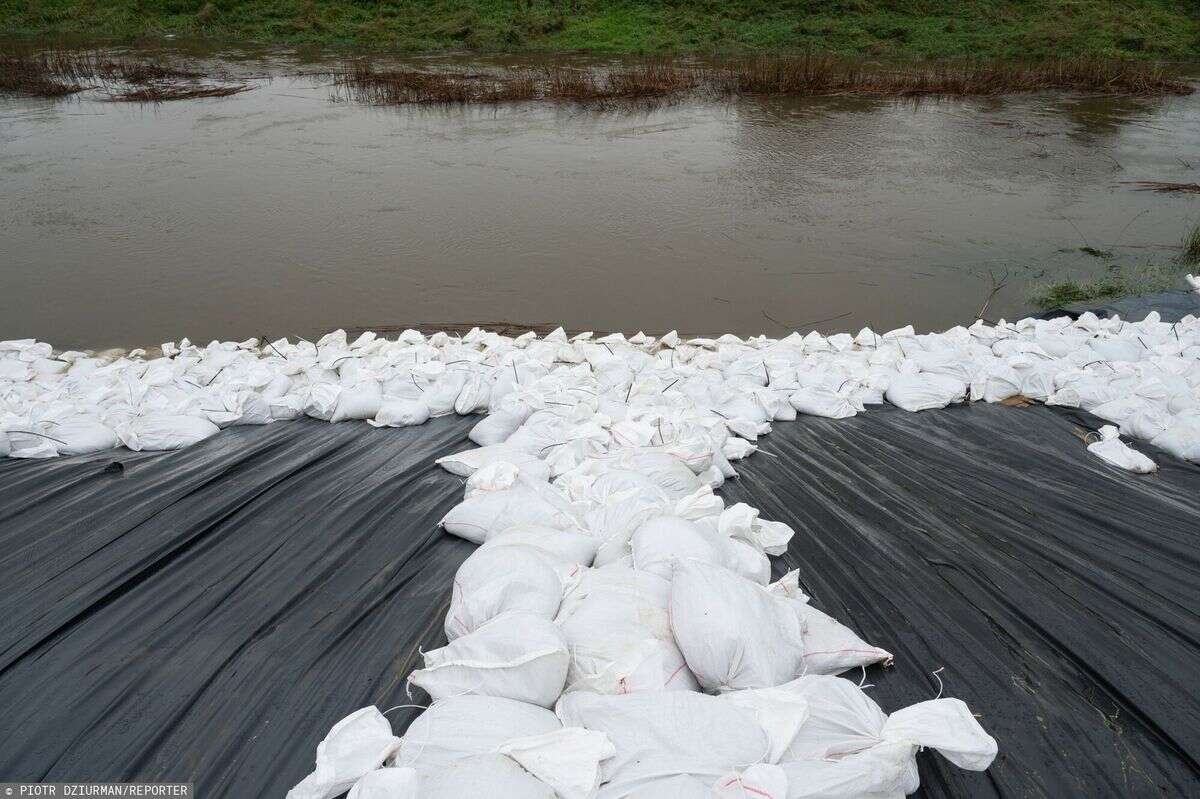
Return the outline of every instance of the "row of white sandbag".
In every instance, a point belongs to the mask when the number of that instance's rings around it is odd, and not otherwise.
[[[363,708],[335,725],[318,747],[316,769],[289,793],[288,799],[331,799],[349,789],[349,799],[444,799],[483,795],[497,799],[750,799],[883,799],[912,793],[919,785],[915,756],[921,748],[933,748],[961,769],[984,770],[993,762],[998,746],[959,699],[935,699],[887,714],[853,682],[838,677],[806,676],[773,688],[738,691],[715,696],[684,691],[652,691],[610,696],[585,692],[565,694],[554,711],[508,699],[467,694],[435,702],[413,721],[403,738],[397,738],[383,714],[374,707]]]
[[[555,373],[559,380],[541,399],[575,389],[625,396],[626,404],[646,407],[659,391],[723,416],[737,435],[751,438],[764,419],[793,419],[796,411],[843,418],[884,399],[911,410],[943,406],[967,397],[998,402],[1017,391],[1032,398],[1089,409],[1123,400],[1106,418],[1138,438],[1162,437],[1155,443],[1182,457],[1197,455],[1200,420],[1182,414],[1198,405],[1197,326],[1192,319],[1170,326],[1152,317],[1134,324],[1085,316],[1078,320],[1023,320],[1015,325],[982,325],[918,337],[909,328],[882,334],[791,336],[782,340],[722,338],[716,340],[608,336],[596,340],[562,335],[508,338],[476,331],[461,340],[406,331],[395,343],[366,334],[350,344],[336,332],[314,344],[280,341],[255,349],[256,341],[163,347],[170,356],[151,360],[121,359],[113,363],[71,352],[49,360],[47,345],[29,341],[0,343],[0,361],[25,371],[0,369],[0,427],[18,431],[6,448],[23,456],[53,455],[56,440],[69,442],[59,449],[75,454],[82,446],[35,425],[34,409],[67,402],[92,432],[87,445],[95,448],[119,440],[144,449],[180,447],[213,433],[212,427],[178,418],[199,415],[216,424],[256,423],[303,414],[330,420],[372,418],[379,424],[417,424],[429,415],[492,409],[517,385]],[[33,369],[46,360],[58,366]],[[148,424],[135,419],[152,414]]]

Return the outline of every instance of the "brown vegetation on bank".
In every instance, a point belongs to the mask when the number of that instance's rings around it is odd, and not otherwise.
[[[1160,64],[1090,59],[1068,59],[1028,63],[962,61],[925,64],[889,64],[829,55],[807,55],[790,57],[764,56],[704,65],[663,59],[606,68],[583,68],[555,65],[510,68],[491,72],[388,70],[368,61],[354,61],[332,76],[338,97],[379,105],[428,104],[489,104],[532,100],[581,103],[672,99],[692,95],[716,97],[744,95],[910,97],[942,96],[955,97],[1054,91],[1130,95],[1189,94],[1195,89],[1172,69]]]
[[[198,83],[202,73],[157,60],[82,50],[48,49],[13,53],[0,53],[0,93],[52,98],[63,97],[92,88],[104,88],[110,100],[140,102],[161,102],[167,100],[226,96],[248,90],[246,85],[207,85]]]

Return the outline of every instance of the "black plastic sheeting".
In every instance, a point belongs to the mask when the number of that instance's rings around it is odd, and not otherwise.
[[[948,695],[964,699],[999,743],[999,757],[988,772],[962,772],[934,755],[920,757],[923,794],[930,797],[1176,797],[1200,795],[1200,694],[1196,686],[1200,631],[1200,468],[1139,444],[1161,466],[1158,475],[1132,476],[1089,455],[1074,431],[1100,425],[1083,413],[981,404],[913,414],[889,408],[838,421],[802,417],[796,423],[780,423],[760,443],[765,451],[737,464],[742,476],[723,491],[728,501],[741,500],[761,508],[763,517],[791,523],[797,535],[776,569],[797,568],[813,603],[896,655],[893,669],[868,671],[872,694],[886,711],[935,697],[941,679]]]
[[[451,418],[403,431],[309,421],[231,430],[188,450],[160,456],[125,452],[40,462],[0,461],[0,776],[12,780],[191,780],[209,797],[280,797],[311,769],[316,745],[334,722],[359,706],[407,704],[402,683],[423,649],[438,645],[453,573],[473,547],[435,530],[436,521],[461,498],[462,482],[432,465],[436,456],[468,447],[464,434],[476,420]],[[923,796],[1182,796],[1200,793],[1200,699],[1193,684],[1200,648],[1200,469],[1143,446],[1161,466],[1160,474],[1138,478],[1102,464],[1071,431],[1097,421],[1052,409],[978,405],[916,414],[877,409],[851,420],[779,423],[722,493],[793,525],[798,535],[776,569],[796,567],[816,603],[896,655],[895,668],[867,670],[872,694],[889,710],[937,695],[936,668],[948,694],[966,699],[1000,743],[1000,757],[986,774],[964,773],[929,754],[921,758]],[[399,732],[417,711],[403,707],[389,714]]]
[[[195,447],[169,454],[116,453],[46,461],[0,460],[0,780],[195,781],[200,797],[281,797],[312,768],[316,745],[339,718],[368,703],[388,707],[405,702],[404,679],[419,660],[418,648],[437,646],[454,573],[474,546],[440,533],[435,524],[462,497],[462,482],[433,464],[434,457],[467,446],[466,433],[476,420],[453,417],[402,430],[377,430],[365,424],[304,421],[229,430]]]

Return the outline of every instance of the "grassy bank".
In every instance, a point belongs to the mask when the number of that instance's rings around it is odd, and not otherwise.
[[[614,53],[765,52],[811,49],[842,54],[909,57],[1037,58],[1071,56],[1197,59],[1200,55],[1200,9],[1193,0],[761,0],[517,0],[509,2],[498,0],[0,0],[0,32],[24,36],[78,35],[126,40],[170,34],[273,43],[351,44],[371,49],[519,51],[588,51]]]

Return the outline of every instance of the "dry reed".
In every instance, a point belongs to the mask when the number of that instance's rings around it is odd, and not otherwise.
[[[1182,183],[1155,181],[1126,181],[1125,184],[1133,186],[1135,191],[1150,191],[1158,193],[1171,193],[1200,194],[1200,184],[1194,183]]]
[[[894,65],[829,55],[812,54],[792,57],[762,56],[702,65],[662,59],[608,68],[580,68],[555,65],[504,69],[484,74],[453,70],[425,71],[379,69],[369,61],[355,61],[332,76],[338,95],[375,105],[497,103],[532,100],[589,104],[644,100],[663,101],[689,96],[737,96],[741,95],[913,97],[934,96],[984,96],[1045,91],[1061,91],[1130,95],[1188,94],[1195,89],[1176,72],[1161,64],[1090,59],[1067,59],[1027,63],[971,61]]]

